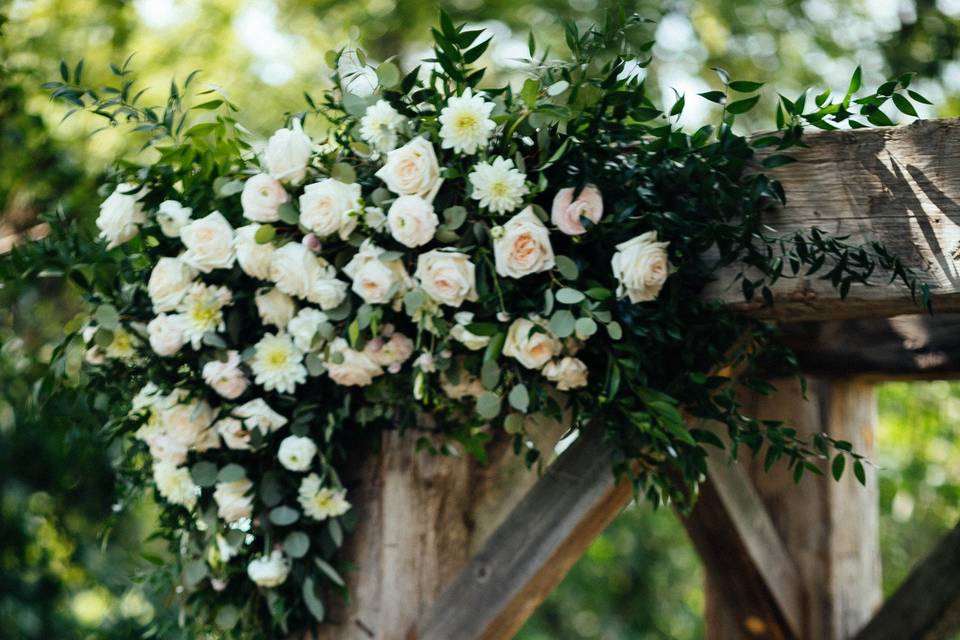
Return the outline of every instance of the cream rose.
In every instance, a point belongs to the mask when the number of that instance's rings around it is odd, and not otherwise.
[[[227,353],[227,361],[213,360],[206,363],[201,371],[204,381],[216,392],[222,397],[231,400],[238,398],[245,392],[249,385],[249,380],[241,368],[241,358],[239,352],[230,349]]]
[[[328,178],[319,182],[306,186],[304,192],[300,197],[300,223],[309,229],[322,239],[337,234],[345,241],[357,225],[361,206],[361,188],[359,184],[347,184],[333,178]]]
[[[464,345],[471,350],[477,350],[485,348],[489,343],[491,338],[488,336],[483,336],[472,333],[463,325],[458,324],[453,326],[450,333],[451,337]]]
[[[307,299],[311,302],[319,305],[322,310],[330,310],[335,308],[341,304],[346,297],[347,287],[347,283],[334,277],[335,269],[332,265],[326,268],[325,274],[315,281],[312,289]]]
[[[168,237],[174,238],[178,238],[180,234],[180,230],[189,222],[192,214],[192,209],[184,206],[176,200],[166,200],[160,204],[156,216],[157,221],[163,234]]]
[[[252,224],[238,228],[235,235],[234,244],[237,260],[242,270],[249,276],[262,280],[268,280],[270,276],[270,267],[272,263],[275,247],[270,243],[261,244],[257,242],[255,236],[261,225],[257,224]]]
[[[380,338],[369,341],[364,349],[364,353],[371,357],[376,363],[382,366],[391,368],[394,373],[399,370],[399,365],[409,359],[414,349],[414,342],[408,337],[399,333],[393,333],[386,342]]]
[[[426,244],[432,240],[436,231],[439,221],[431,203],[418,196],[402,195],[395,200],[388,211],[387,220],[392,237],[405,246],[412,248]]]
[[[242,519],[252,517],[252,495],[253,483],[248,479],[244,478],[233,482],[222,482],[216,483],[213,497],[218,506],[218,516],[228,523],[232,523]]]
[[[148,281],[147,290],[152,303],[154,312],[161,313],[175,310],[191,287],[196,274],[195,270],[178,258],[166,257],[161,257],[157,262],[152,271]]]
[[[241,203],[244,217],[252,221],[264,223],[279,221],[279,207],[291,198],[281,183],[271,175],[261,173],[246,180],[241,195]]]
[[[239,419],[231,417],[226,417],[214,423],[214,427],[228,448],[238,450],[247,450],[251,448],[250,439],[250,431]]]
[[[145,189],[137,190],[137,186],[130,183],[120,183],[114,191],[100,206],[99,214],[95,222],[100,231],[100,237],[108,243],[108,249],[114,248],[130,240],[138,234],[140,226],[144,224],[147,220],[146,214],[140,201],[146,193]]]
[[[453,307],[460,307],[465,300],[476,301],[475,266],[470,260],[468,255],[463,253],[439,250],[433,250],[419,255],[415,277],[421,287],[431,297],[441,303]]]
[[[249,429],[256,428],[264,435],[274,432],[287,424],[288,419],[274,411],[263,399],[257,398],[235,408],[232,413],[233,416],[242,420],[245,427]]]
[[[215,269],[232,267],[235,260],[234,241],[234,230],[220,212],[214,211],[205,217],[184,226],[181,230],[181,241],[188,250],[180,257],[184,262],[201,272],[208,273]]]
[[[167,315],[162,313],[148,323],[147,328],[149,342],[153,351],[162,357],[172,356],[178,352],[186,342],[182,318],[177,315]]]
[[[504,356],[512,357],[519,361],[523,366],[529,369],[539,369],[562,351],[562,343],[546,328],[542,322],[534,322],[528,319],[516,319],[509,328],[503,349]]]
[[[324,268],[316,255],[301,244],[296,242],[291,242],[274,251],[270,269],[270,279],[276,283],[278,289],[284,293],[304,299],[311,295],[316,281],[324,275]]]
[[[656,231],[650,231],[618,245],[611,261],[612,271],[618,282],[617,294],[618,298],[629,297],[633,303],[655,300],[668,277],[670,269],[667,252],[668,242],[658,242]]]
[[[411,287],[412,282],[400,260],[383,261],[378,257],[383,253],[383,249],[375,245],[369,239],[364,241],[358,252],[343,269],[344,273],[353,280],[351,289],[366,302],[373,304],[385,304]]]
[[[290,129],[283,128],[276,131],[269,139],[264,152],[264,162],[270,175],[279,180],[293,184],[300,184],[306,176],[306,170],[312,151],[312,144],[310,138],[303,132],[301,122],[295,118]]]
[[[247,568],[248,577],[260,587],[269,588],[278,586],[285,582],[291,568],[291,561],[279,550],[275,550],[268,556],[252,559]]]
[[[382,374],[383,370],[368,354],[351,349],[343,338],[337,338],[330,344],[330,354],[325,363],[329,377],[337,384],[345,386],[365,386],[371,384],[374,378]]]
[[[296,312],[296,305],[291,297],[274,287],[267,290],[260,290],[255,297],[255,302],[260,318],[265,325],[271,325],[281,329],[285,328]]]
[[[300,310],[295,317],[291,319],[287,326],[287,330],[297,348],[306,353],[313,349],[313,342],[321,325],[327,321],[327,316],[323,312],[313,308],[308,307]]]
[[[542,370],[543,375],[549,380],[556,383],[557,389],[564,391],[585,386],[587,385],[588,370],[585,364],[577,358],[573,357],[565,357],[559,361],[555,360],[548,363]]]
[[[403,146],[388,153],[385,165],[378,170],[375,175],[385,182],[389,190],[399,195],[415,195],[432,202],[441,183],[438,161],[433,147],[429,141],[422,137],[417,137]]]
[[[502,233],[494,236],[494,252],[497,275],[505,277],[520,278],[530,274],[550,270],[555,266],[555,259],[547,228],[533,212],[532,207],[528,207],[508,221],[502,228]]]
[[[317,445],[310,438],[290,435],[283,439],[280,444],[278,451],[278,459],[283,466],[290,471],[299,472],[305,471],[309,469],[313,458],[316,454],[318,450]]]
[[[595,224],[600,221],[603,213],[603,202],[601,194],[594,185],[586,185],[574,201],[573,197],[575,188],[566,188],[559,190],[553,201],[551,219],[554,225],[562,232],[568,235],[580,235],[587,232],[581,220],[582,216]]]

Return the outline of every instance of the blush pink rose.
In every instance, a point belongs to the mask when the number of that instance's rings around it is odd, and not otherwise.
[[[580,218],[584,217],[595,223],[600,221],[603,211],[603,200],[599,191],[594,185],[586,185],[574,201],[575,188],[563,188],[555,196],[552,207],[551,219],[554,225],[562,232],[568,235],[580,235],[586,232]]]

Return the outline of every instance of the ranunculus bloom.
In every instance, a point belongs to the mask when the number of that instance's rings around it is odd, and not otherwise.
[[[357,225],[360,208],[361,188],[359,184],[347,184],[333,178],[327,178],[317,183],[307,185],[299,200],[300,204],[300,223],[322,239],[338,233],[341,239],[346,240]]]
[[[281,183],[275,178],[267,174],[258,174],[245,181],[241,196],[241,202],[244,217],[252,221],[264,223],[279,221],[279,207],[291,198]]]
[[[588,370],[585,364],[577,358],[573,357],[565,357],[558,361],[554,360],[545,365],[542,371],[543,375],[549,380],[556,383],[559,390],[568,390],[585,386],[587,385]]]
[[[547,228],[533,212],[532,207],[528,207],[508,221],[503,227],[503,234],[494,239],[494,248],[496,271],[500,276],[507,277],[520,278],[533,273],[550,270],[555,266],[555,259]]]
[[[312,144],[310,138],[303,132],[301,122],[295,118],[290,129],[283,128],[276,131],[269,139],[264,154],[264,162],[269,173],[276,179],[293,184],[300,184],[306,176],[306,170],[312,151]]]
[[[503,355],[513,357],[528,369],[539,369],[549,362],[553,357],[559,354],[562,348],[562,344],[541,322],[535,323],[528,319],[521,318],[513,321],[509,328],[503,349]]]
[[[232,267],[235,259],[234,242],[234,230],[220,212],[214,211],[205,217],[184,226],[181,230],[181,241],[188,250],[181,256],[182,260],[199,271],[208,273],[215,269]]]
[[[655,300],[669,275],[669,264],[667,252],[668,242],[658,242],[656,231],[650,231],[618,245],[611,261],[613,273],[618,282],[617,297],[621,298],[627,296],[634,303]]]
[[[399,195],[416,195],[432,202],[441,182],[437,158],[433,147],[429,141],[422,137],[417,137],[403,146],[388,153],[385,165],[376,172],[376,176],[382,179],[390,191]]]
[[[316,444],[308,437],[303,437],[291,435],[286,437],[281,442],[278,451],[278,459],[283,466],[290,471],[299,472],[305,471],[310,468],[312,461],[318,450]]]
[[[426,244],[432,240],[436,231],[439,221],[431,203],[418,196],[400,196],[392,204],[388,212],[387,219],[390,231],[394,239],[406,246],[412,248]]]
[[[433,250],[419,255],[415,277],[425,292],[440,303],[453,307],[460,307],[465,300],[476,301],[475,266],[470,260],[468,255],[463,253],[439,250]]]
[[[551,216],[552,223],[562,232],[568,235],[581,235],[587,231],[580,218],[584,217],[595,224],[600,221],[603,213],[603,201],[600,192],[592,185],[586,185],[575,200],[573,197],[575,188],[565,188],[558,191],[553,201]]]
[[[325,363],[329,377],[336,383],[345,386],[362,386],[369,385],[375,377],[383,374],[383,370],[368,354],[351,349],[343,338],[337,338],[330,344],[330,354]]]

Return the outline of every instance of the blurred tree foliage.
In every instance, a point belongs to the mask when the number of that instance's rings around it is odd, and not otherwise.
[[[90,225],[99,201],[96,188],[107,162],[119,153],[137,154],[110,131],[90,137],[95,121],[76,117],[60,124],[64,110],[50,103],[39,84],[57,76],[60,60],[85,61],[85,77],[95,84],[132,51],[138,74],[159,95],[174,74],[181,78],[197,67],[242,107],[246,126],[261,135],[278,126],[282,112],[300,109],[303,89],[313,91],[325,82],[324,50],[359,44],[377,61],[394,55],[408,69],[425,53],[438,3],[378,0],[18,0],[0,4],[0,254],[22,235],[42,235],[38,215],[62,209],[68,218]],[[25,288],[0,290],[0,636],[16,638],[131,638],[148,628],[152,617],[169,615],[162,602],[148,601],[131,577],[141,565],[149,504],[113,518],[114,490],[106,451],[95,437],[86,398],[79,395],[48,402],[36,384],[50,346],[76,308],[64,284],[52,278]],[[727,67],[738,77],[777,80],[777,89],[791,95],[814,83],[841,90],[858,62],[870,81],[905,72],[918,71],[917,88],[936,103],[939,116],[960,113],[960,0],[450,0],[440,3],[456,19],[477,22],[497,37],[485,60],[501,74],[512,73],[512,58],[525,55],[527,31],[535,30],[539,42],[563,48],[558,18],[597,21],[605,7],[619,5],[655,20],[662,77],[650,79],[669,103],[675,99],[672,87],[690,96],[685,113],[691,124],[711,116],[709,104],[691,96],[714,87],[713,66]],[[676,518],[643,505],[629,508],[594,545],[519,636],[526,640],[600,638],[696,638],[702,636],[702,572]],[[885,590],[891,591],[914,563],[960,515],[960,385],[945,383],[885,385],[881,392],[880,466]],[[99,536],[110,525],[113,533],[101,549]]]

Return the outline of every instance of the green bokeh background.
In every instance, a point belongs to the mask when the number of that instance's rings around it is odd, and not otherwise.
[[[867,85],[910,70],[919,73],[915,86],[936,104],[925,117],[960,113],[960,0],[709,0],[613,2],[593,0],[459,0],[440,3],[387,0],[138,0],[7,0],[0,9],[0,254],[14,238],[44,233],[37,215],[59,208],[90,227],[97,210],[99,178],[112,157],[137,154],[116,130],[89,135],[100,123],[83,117],[60,122],[65,110],[49,101],[38,85],[57,76],[60,60],[85,60],[88,81],[106,80],[109,65],[135,52],[133,67],[157,100],[171,78],[202,67],[204,82],[218,84],[242,109],[244,123],[259,136],[279,126],[284,112],[301,109],[303,89],[313,92],[325,85],[324,51],[346,45],[361,45],[375,61],[394,56],[408,70],[426,51],[438,5],[458,19],[484,25],[497,36],[487,60],[501,80],[519,77],[510,59],[524,54],[528,30],[562,56],[561,16],[585,23],[600,21],[605,8],[618,5],[656,20],[658,66],[648,80],[669,104],[676,98],[671,88],[690,95],[684,121],[692,127],[713,114],[691,94],[717,87],[711,67],[722,66],[740,78],[766,80],[792,98],[810,83],[842,91],[855,65],[862,64]],[[147,564],[153,506],[145,503],[117,514],[108,450],[96,437],[96,425],[82,393],[47,403],[36,383],[63,324],[79,310],[63,282],[52,279],[0,288],[0,638],[132,638],[173,611],[137,579]],[[702,567],[673,514],[640,504],[629,507],[592,547],[519,635],[523,640],[702,638]],[[890,383],[881,387],[877,462],[880,481],[884,589],[888,594],[960,516],[960,386],[956,382]],[[770,125],[760,114],[747,124],[757,130]]]

